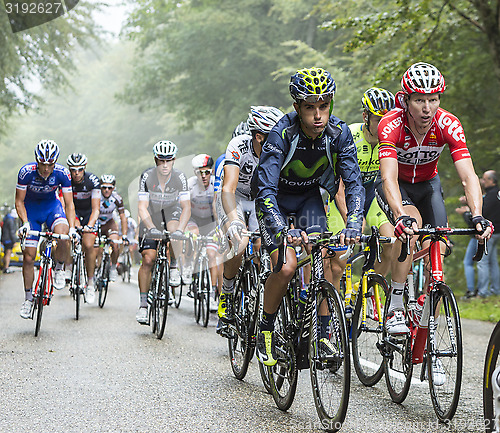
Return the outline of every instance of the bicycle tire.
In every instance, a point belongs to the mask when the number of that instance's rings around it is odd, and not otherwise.
[[[492,383],[493,380],[498,380],[498,378],[492,376],[499,365],[500,337],[500,320],[494,328],[490,337],[485,357],[483,380],[483,407],[485,427],[486,433],[493,433],[496,431],[495,420],[499,418],[500,413],[495,413],[495,406]]]
[[[357,298],[354,314],[351,323],[352,353],[353,363],[358,379],[366,386],[373,386],[380,381],[384,373],[384,368],[383,364],[384,358],[380,350],[383,339],[383,331],[379,323],[375,308],[371,308],[374,313],[370,316],[366,314],[366,324],[362,325],[362,303],[361,288]],[[374,286],[378,284],[378,290],[382,314],[386,296],[389,289],[387,282],[383,276],[376,274],[369,274],[367,284],[367,295],[374,292]],[[370,297],[367,296],[367,302],[372,302]]]
[[[251,307],[249,301],[249,294],[252,286],[257,280],[257,273],[254,264],[250,263],[236,284],[236,289],[233,298],[233,308],[235,319],[235,326],[236,330],[232,332],[232,337],[228,339],[228,345],[232,371],[237,379],[242,380],[245,376],[254,353],[255,347],[254,341],[255,337],[256,311],[255,307]]]
[[[46,288],[46,285],[50,283],[50,268],[44,266],[40,266],[39,272],[43,273],[39,279],[39,285],[35,291],[36,295],[35,303],[36,315],[35,331],[34,333],[35,337],[38,336],[41,326],[42,316],[43,314],[44,300]],[[47,294],[49,291],[47,289]]]
[[[169,291],[169,279],[170,273],[168,260],[165,260],[159,269],[159,277],[156,282],[156,298],[155,303],[157,324],[156,329],[156,335],[157,339],[162,339],[165,331],[168,311]]]
[[[200,296],[199,298],[200,287],[200,283],[201,273],[199,269],[198,272],[193,273],[192,289],[194,308],[194,314],[196,323],[199,323],[201,315]]]
[[[81,271],[80,269],[81,263],[78,257],[75,264],[74,262],[74,280],[72,280],[72,284],[74,282],[73,292],[75,301],[75,320],[79,320],[80,303],[81,295]]]
[[[109,260],[109,256],[105,255],[103,258],[102,269],[102,273],[100,279],[101,281],[98,300],[98,304],[100,308],[103,308],[107,297],[108,288],[109,280],[110,267]]]
[[[452,419],[456,411],[458,405],[462,380],[463,355],[461,325],[459,312],[456,300],[450,288],[445,283],[438,283],[438,289],[432,293],[434,304],[439,307],[439,313],[434,319],[435,327],[434,333],[429,332],[427,340],[427,370],[429,381],[429,389],[434,410],[439,420],[444,422]],[[432,359],[439,359],[444,369],[445,375],[445,382],[441,385],[432,373],[437,364]],[[429,331],[431,325],[431,319],[429,325]]]
[[[287,411],[293,402],[295,396],[298,379],[298,371],[296,359],[296,352],[292,335],[288,331],[291,320],[289,310],[287,307],[287,298],[289,300],[289,293],[287,293],[281,303],[277,313],[280,317],[276,319],[274,328],[276,353],[278,357],[278,362],[272,367],[267,366],[271,392],[276,405],[281,411]]]
[[[178,286],[173,286],[172,288],[172,292],[174,296],[174,307],[178,309],[180,305],[182,298],[182,289],[184,284],[183,275],[183,260],[181,255],[177,260],[178,267],[181,277],[181,284]]]
[[[201,274],[200,295],[201,295],[200,300],[201,318],[203,327],[207,327],[209,322],[210,310],[210,300],[211,282],[211,278],[208,265],[208,258],[204,258],[202,266],[203,270]]]
[[[312,390],[317,413],[320,419],[322,427],[329,432],[336,432],[341,428],[346,416],[350,392],[350,366],[349,343],[347,335],[347,329],[344,312],[339,294],[329,282],[321,281],[318,287],[316,298],[318,309],[323,302],[327,302],[329,312],[328,327],[328,339],[335,349],[336,354],[324,356],[318,350],[321,334],[319,316],[311,320],[309,331],[309,366]]]
[[[391,294],[389,289],[386,299],[384,310],[383,342],[384,358],[384,374],[388,391],[392,400],[397,403],[401,403],[406,399],[410,387],[413,369],[411,344],[411,335],[407,334],[403,336],[394,337],[389,335],[386,330],[386,323],[387,317],[385,313],[389,309]],[[407,306],[407,294],[405,291],[404,296],[404,305]],[[408,322],[408,314],[405,310],[405,316]],[[410,323],[407,324],[410,329]]]

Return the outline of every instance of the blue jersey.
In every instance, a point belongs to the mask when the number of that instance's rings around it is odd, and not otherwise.
[[[26,191],[25,202],[40,201],[51,201],[57,199],[57,189],[60,187],[63,193],[72,192],[71,182],[71,178],[69,170],[60,164],[55,164],[53,172],[45,179],[40,176],[37,170],[37,163],[33,162],[25,165],[21,168],[18,174],[18,179],[16,189]]]
[[[215,193],[219,191],[222,183],[223,174],[225,157],[225,153],[218,157],[215,163],[215,174],[214,187],[214,191]]]
[[[323,133],[313,140],[305,135],[302,131],[297,113],[293,112],[286,115],[277,123],[270,133],[263,147],[259,165],[255,171],[252,188],[256,199],[256,207],[276,232],[286,226],[286,222],[278,210],[277,194],[301,197],[306,197],[318,193],[321,185],[334,197],[338,187],[338,178],[341,177],[345,185],[346,202],[348,213],[347,228],[361,228],[364,199],[364,192],[356,150],[350,130],[344,122],[332,115]]]

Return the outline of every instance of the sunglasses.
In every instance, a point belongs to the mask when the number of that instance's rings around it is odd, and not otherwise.
[[[110,190],[111,190],[115,187],[111,186],[101,186],[101,189]]]
[[[207,169],[203,170],[197,169],[196,172],[196,174],[198,174],[202,176],[206,176],[211,175],[212,171],[212,169]]]

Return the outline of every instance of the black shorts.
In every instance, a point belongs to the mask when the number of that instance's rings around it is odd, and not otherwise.
[[[78,211],[75,209],[76,216],[78,220],[79,220],[82,227],[89,224],[88,223],[92,212],[92,210],[86,211]]]
[[[139,227],[139,235],[138,239],[139,247],[139,253],[147,249],[156,249],[158,241],[151,239],[144,238],[144,234],[147,230],[145,226],[141,223]],[[180,206],[176,205],[164,209],[165,219],[167,223],[171,221],[179,221],[182,210]],[[154,223],[162,220],[161,213],[160,216],[156,215],[152,217]],[[162,224],[155,224],[155,227],[160,230],[163,230]]]
[[[437,175],[429,180],[413,184],[399,180],[399,188],[401,193],[403,205],[411,205],[416,207],[422,218],[423,225],[429,224],[432,227],[446,227],[448,224],[442,189],[439,176]],[[382,181],[377,178],[375,189],[377,201],[382,210],[384,211],[392,225],[395,225],[395,219],[385,197],[382,186]]]

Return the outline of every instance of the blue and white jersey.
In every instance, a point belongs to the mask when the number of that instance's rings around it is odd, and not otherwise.
[[[214,188],[214,192],[217,193],[221,188],[223,177],[224,167],[225,157],[225,153],[218,157],[215,163],[215,173]]]
[[[33,162],[25,165],[21,168],[18,174],[18,180],[15,188],[26,192],[25,201],[51,201],[57,199],[57,189],[60,187],[63,193],[72,192],[70,171],[60,164],[55,164],[53,172],[45,179],[40,176],[37,170],[37,163]]]

